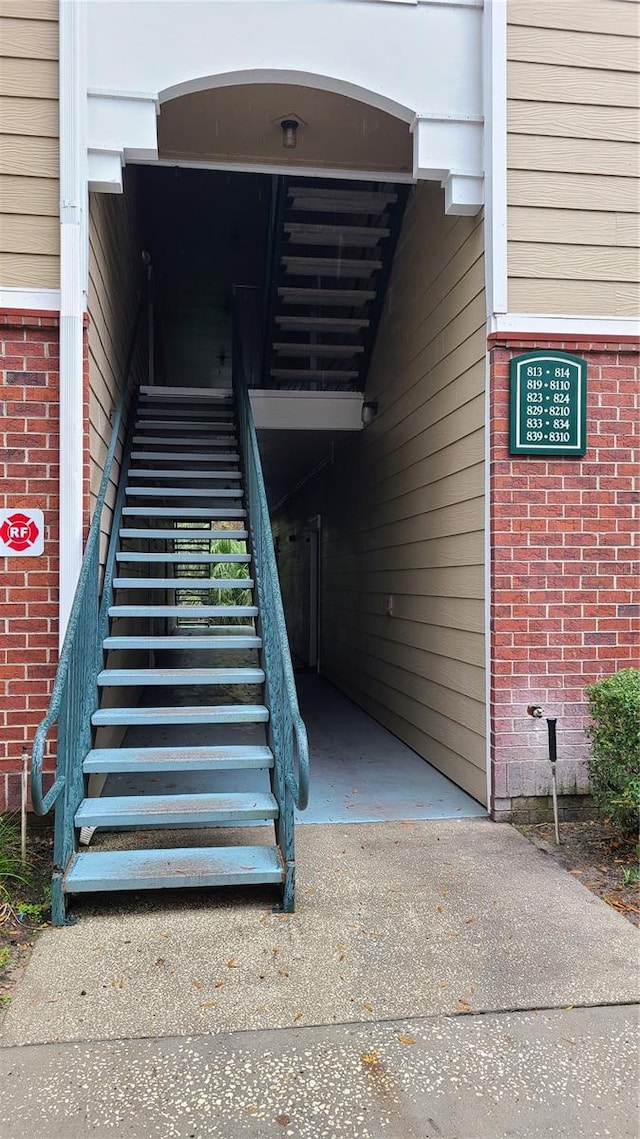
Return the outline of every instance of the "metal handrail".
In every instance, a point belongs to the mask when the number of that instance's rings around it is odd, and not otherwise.
[[[31,757],[31,794],[34,812],[42,816],[56,805],[56,838],[54,860],[57,866],[64,865],[71,853],[72,829],[68,824],[70,811],[74,812],[83,791],[82,761],[91,744],[91,716],[97,705],[97,676],[101,667],[100,590],[100,546],[102,517],[130,394],[127,390],[142,315],[142,297],[134,321],[122,386],[123,394],[114,414],[111,436],[76,589],[49,703],[48,711],[36,730]],[[43,788],[43,768],[45,749],[49,733],[57,724],[58,732],[55,778],[46,795]],[[103,595],[110,588],[110,582],[104,582]],[[115,511],[112,522],[113,530],[118,524]]]
[[[263,640],[266,682],[270,714],[270,731],[273,743],[276,768],[276,786],[283,783],[298,810],[304,810],[308,804],[309,786],[309,748],[306,728],[300,713],[287,632],[259,449],[248,390],[252,371],[259,369],[259,353],[256,342],[256,321],[253,328],[242,309],[242,295],[250,292],[257,302],[256,290],[236,290],[233,383],[245,480],[245,493]]]

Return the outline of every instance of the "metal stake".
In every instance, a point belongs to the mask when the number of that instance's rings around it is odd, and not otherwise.
[[[557,718],[546,718],[548,730],[549,756],[552,772],[552,793],[555,836],[555,841],[556,845],[560,845],[559,825],[557,791],[556,762],[557,762],[557,747],[556,730]]]
[[[26,847],[27,839],[27,798],[29,753],[25,746],[22,752],[21,794],[21,858],[23,866],[26,865],[27,857],[27,851]]]

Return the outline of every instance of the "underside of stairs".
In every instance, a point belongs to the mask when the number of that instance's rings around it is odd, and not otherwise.
[[[254,577],[254,563],[234,400],[230,389],[141,388],[124,458],[114,517],[112,594],[97,683],[99,695],[91,717],[91,741],[83,762],[84,795],[74,811],[75,848],[60,877],[63,897],[102,891],[271,884],[280,887],[280,907],[291,910],[294,900],[293,807],[273,738],[261,614]]]
[[[282,177],[275,180],[274,218],[267,293],[271,302],[266,317],[267,333],[263,383],[267,388],[362,391],[380,317],[409,187],[388,183],[340,182]]]

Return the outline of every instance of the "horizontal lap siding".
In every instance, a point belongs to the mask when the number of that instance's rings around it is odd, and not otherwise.
[[[58,6],[56,0],[0,0],[0,287],[55,288],[59,286],[58,28]]]
[[[142,279],[141,249],[137,229],[136,197],[126,178],[124,195],[90,194],[89,205],[89,352],[90,386],[90,477],[92,505],[96,499],[111,434],[111,418],[121,396],[125,368]],[[119,468],[116,463],[113,482],[107,497],[107,507],[112,508]],[[103,515],[103,547],[111,527],[111,517],[109,508]]]
[[[574,315],[636,316],[640,305],[638,239],[640,232],[640,148],[638,144],[639,103],[640,13],[637,3],[626,0],[556,0],[551,4],[532,0],[508,0],[508,237],[509,309],[514,312],[541,312]]]
[[[286,590],[289,533],[316,512],[322,515],[321,663],[323,671],[358,703],[424,757],[484,802],[485,798],[484,541],[483,537],[485,330],[482,218],[444,217],[441,190],[424,182],[414,190],[404,221],[367,386],[367,399],[378,401],[378,414],[373,424],[335,455],[334,462],[283,508],[275,523]],[[393,594],[393,617],[386,616],[386,595]]]

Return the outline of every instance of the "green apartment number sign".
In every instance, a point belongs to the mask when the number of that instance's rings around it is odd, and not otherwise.
[[[577,456],[584,455],[586,450],[586,393],[587,367],[584,359],[562,352],[539,350],[516,357],[510,363],[510,454]]]

